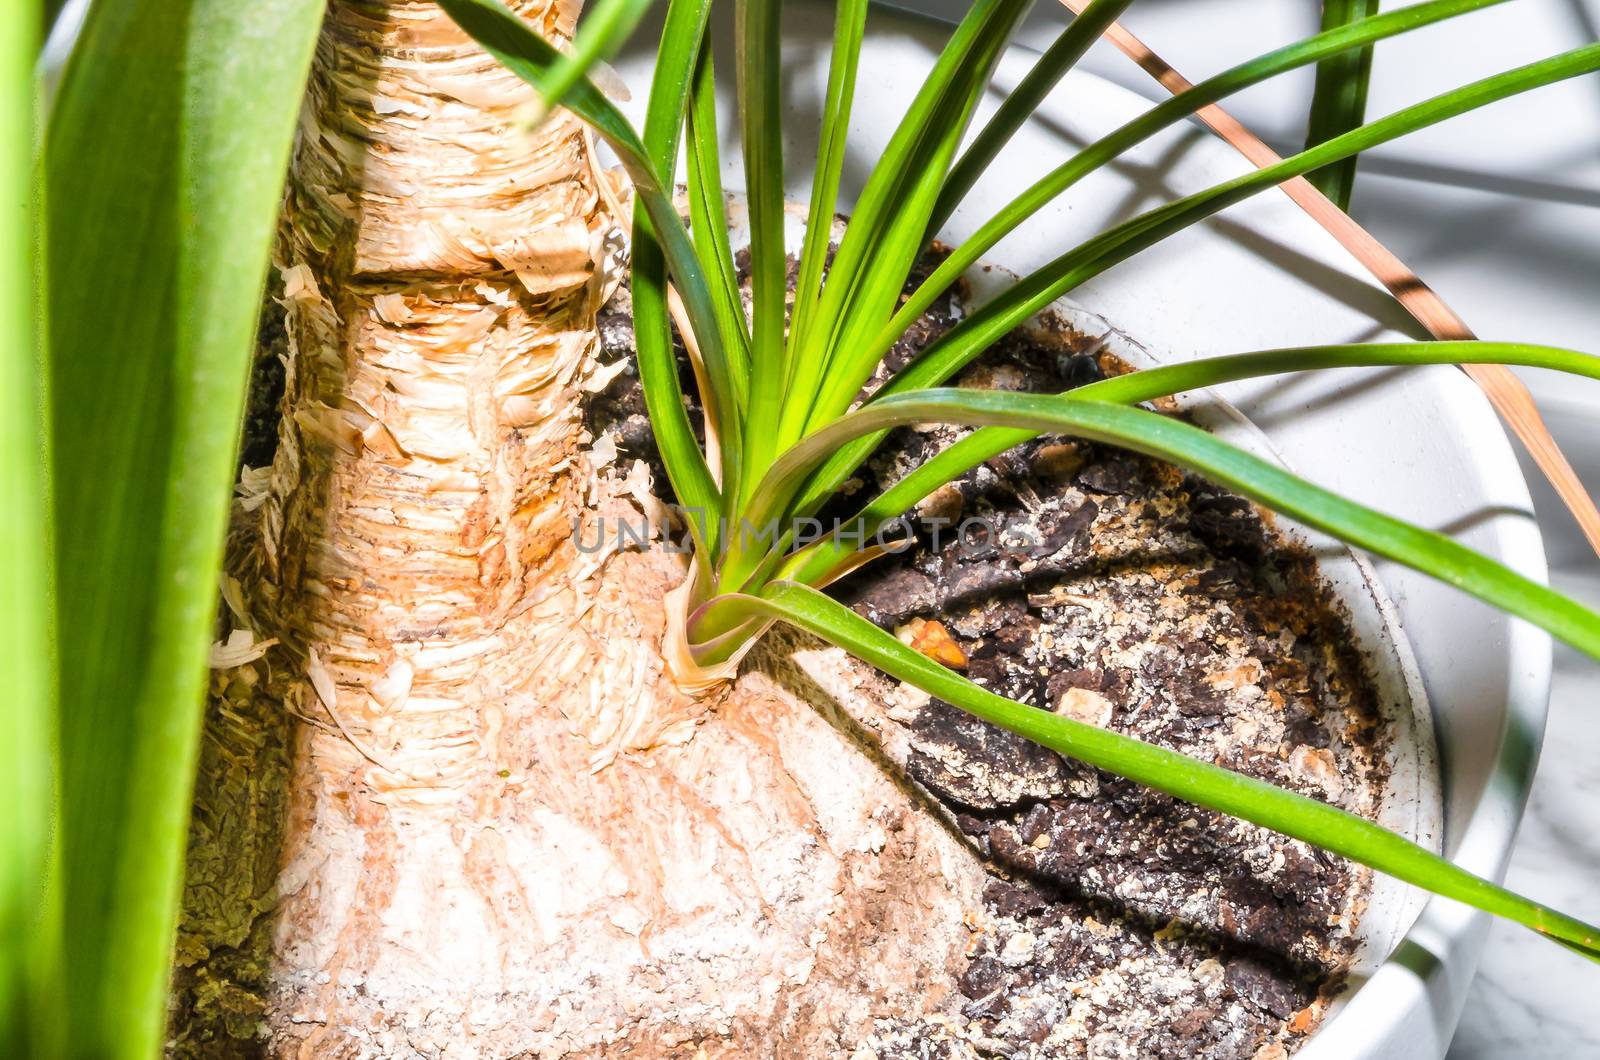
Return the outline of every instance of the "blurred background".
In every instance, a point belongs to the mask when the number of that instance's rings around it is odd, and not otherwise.
[[[1566,82],[1465,115],[1362,156],[1350,212],[1441,294],[1482,338],[1550,343],[1600,354],[1600,77]],[[1509,886],[1582,915],[1600,918],[1600,673],[1568,650],[1557,648],[1551,719],[1537,781],[1508,876]],[[1519,929],[1496,924],[1469,998],[1449,1060],[1539,1060],[1600,1055],[1600,1029],[1593,1021],[1594,966]],[[1368,114],[1374,117],[1479,77],[1600,39],[1600,0],[1516,0],[1377,45]],[[1319,0],[1136,0],[1123,24],[1192,81],[1318,30]],[[1555,434],[1593,493],[1600,493],[1600,382],[1523,372]],[[1302,147],[1314,72],[1309,69],[1275,79],[1225,103],[1228,109],[1282,154]],[[1557,587],[1600,606],[1600,564],[1536,470],[1526,467]],[[1165,91],[1103,41],[1085,57],[1082,67],[1156,101]],[[1022,44],[1044,48],[1067,18],[1066,9],[1041,2],[1023,33]],[[894,0],[893,6],[949,18],[967,9],[967,0]]]

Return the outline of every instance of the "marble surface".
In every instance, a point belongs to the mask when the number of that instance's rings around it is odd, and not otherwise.
[[[1600,664],[1558,647],[1550,719],[1529,807],[1515,847],[1507,880],[1510,887],[1593,922],[1600,919],[1600,741]],[[1600,1056],[1600,1026],[1593,1004],[1600,991],[1600,968],[1516,926],[1497,923],[1493,927],[1448,1058],[1452,1060],[1565,1060]],[[1590,560],[1556,568],[1551,579],[1556,586],[1594,606],[1600,606],[1600,561]],[[1549,529],[1559,543],[1559,527]]]

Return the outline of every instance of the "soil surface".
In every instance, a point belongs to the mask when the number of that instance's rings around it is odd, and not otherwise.
[[[834,591],[863,616],[913,642],[942,644],[945,658],[997,693],[1178,750],[1370,816],[1376,813],[1385,777],[1387,730],[1353,638],[1308,555],[1284,541],[1251,504],[1169,466],[1098,445],[1044,436],[991,461],[920,505],[910,548],[859,571]],[[1365,869],[1070,761],[908,689],[898,720],[910,729],[908,774],[941,802],[993,873],[959,987],[966,1003],[943,1020],[910,1024],[889,1017],[859,1057],[1276,1058],[1295,1051],[1340,987],[1369,884]],[[1125,370],[1088,338],[1049,320],[1002,341],[955,380],[958,385],[1053,393]],[[634,367],[628,295],[623,288],[601,317],[602,361],[618,373],[589,405],[590,428],[597,441],[650,466],[658,493],[670,492],[653,446]],[[934,428],[895,431],[822,520],[840,517],[966,432]],[[939,302],[888,356],[898,368],[960,319],[965,309],[959,291]]]

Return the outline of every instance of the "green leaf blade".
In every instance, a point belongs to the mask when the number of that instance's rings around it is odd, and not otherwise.
[[[44,149],[45,239],[60,648],[63,877],[71,1048],[86,1055],[142,1057],[156,1054],[161,1041],[206,667],[250,351],[298,106],[323,8],[313,0],[269,0],[249,6],[214,0],[175,4],[146,1],[93,7],[55,104]]]
[[[1354,48],[1502,3],[1508,0],[1430,0],[1324,32],[1243,62],[1163,102],[1076,153],[995,213],[947,257],[903,304],[870,344],[871,356],[880,357],[940,295],[1000,241],[1088,175],[1144,141],[1209,105],[1251,86],[1323,58],[1344,55]]]
[[[867,232],[857,245],[864,257],[860,267],[843,286],[845,297],[833,315],[828,344],[821,349],[825,376],[815,395],[804,429],[809,430],[844,411],[871,376],[880,358],[866,346],[893,308],[918,257],[925,248],[930,220],[962,139],[1026,5],[1000,2],[980,21],[972,46],[965,50],[915,138],[916,148],[892,174],[895,178],[880,216],[861,228],[861,210],[850,222],[825,294],[825,308],[852,239]],[[877,169],[891,164],[887,153]]]
[[[587,77],[598,64],[611,58],[632,34],[654,0],[597,0],[577,29],[571,52],[550,68],[536,87],[541,94],[546,114],[561,105],[568,93]]]
[[[1480,364],[1518,365],[1600,379],[1600,357],[1571,350],[1527,344],[1465,340],[1436,342],[1347,344],[1292,348],[1207,358],[1128,373],[1061,393],[1059,397],[1133,404],[1244,379],[1337,368]],[[850,521],[850,538],[870,539],[889,521],[900,516],[944,484],[953,481],[979,465],[1038,435],[1029,429],[990,426],[979,429],[929,458],[864,506]],[[846,555],[832,538],[823,538],[803,557],[793,557],[786,566],[788,577],[813,584]]]
[[[1373,48],[1369,45],[1353,52],[1327,58],[1318,64],[1305,146],[1313,147],[1360,126],[1364,120],[1373,59]],[[1358,157],[1354,155],[1308,175],[1308,180],[1341,209],[1348,210],[1354,186]],[[1321,23],[1323,31],[1333,30],[1378,13],[1379,0],[1324,0]]]
[[[766,495],[781,495],[848,440],[898,426],[935,422],[1056,432],[1114,445],[1180,466],[1304,524],[1369,552],[1409,566],[1540,627],[1600,661],[1600,616],[1565,596],[1463,546],[1444,535],[1415,526],[1343,498],[1189,424],[1142,409],[1070,397],[973,390],[945,389],[903,394],[872,402],[812,435],[784,455],[761,488]]]
[[[705,521],[690,520],[699,549],[715,550],[717,519],[724,499],[700,450],[687,414],[671,339],[667,289],[669,272],[677,276],[710,375],[719,373],[720,333],[709,285],[704,282],[694,248],[663,186],[676,169],[684,122],[711,5],[701,0],[679,0],[669,5],[658,53],[642,138],[642,170],[656,187],[647,197],[635,187],[646,210],[634,216],[632,288],[638,362],[651,424],[676,494],[686,507],[709,515]],[[737,440],[738,413],[730,374],[720,373],[721,385],[702,398],[710,415],[720,416]],[[736,480],[737,453],[724,446],[723,481]],[[545,46],[541,38],[525,30],[526,47]]]
[[[835,381],[831,363],[834,351],[847,343],[839,334],[875,262],[879,279],[898,270],[891,255],[877,253],[884,243],[894,239],[896,221],[906,231],[912,218],[908,205],[914,185],[922,185],[929,210],[988,73],[1026,5],[1012,0],[977,0],[963,17],[882,152],[863,187],[800,346],[795,353],[790,388],[779,429],[780,444],[788,444],[802,436],[813,419],[824,383]],[[927,213],[911,237],[920,242]],[[973,74],[980,63],[987,65],[980,82]]]
[[[848,129],[868,10],[867,0],[842,0],[835,13],[835,29],[816,160],[789,335],[790,359],[786,389],[793,386],[794,362],[803,348],[820,295],[827,250],[830,244],[847,141]]]
[[[934,238],[1003,148],[1089,48],[1130,5],[1133,0],[1093,0],[1082,14],[1075,17],[1044,52],[1018,85],[1006,95],[999,108],[953,167],[941,191],[928,225],[927,240]]]
[[[880,388],[872,400],[940,384],[998,340],[1067,292],[1162,240],[1253,195],[1329,163],[1506,98],[1600,69],[1600,44],[1592,44],[1501,73],[1403,109],[1276,164],[1247,173],[1138,216],[1097,235],[1025,277],[970,315]],[[794,503],[795,510],[808,514],[871,450],[877,441],[869,437],[855,440],[830,457]]]
[[[780,29],[781,0],[735,0],[739,110],[749,220],[752,301],[751,375],[747,415],[751,428],[745,434],[744,478],[740,490],[749,489],[772,462],[779,438],[775,428],[783,412],[786,378],[785,306],[787,299],[787,260],[785,244]]]
[[[34,63],[39,41],[38,8],[18,5],[0,54],[0,249],[9,281],[0,288],[0,552],[8,559],[0,569],[0,643],[6,644],[5,695],[0,704],[0,804],[9,808],[0,822],[0,1039],[20,1055],[47,1055],[63,1023],[60,997],[58,879],[50,880],[49,866],[55,855],[52,831],[58,813],[55,680],[55,630],[51,602],[53,567],[44,382],[35,299],[37,264],[32,258],[39,208],[31,163],[34,153]]]
[[[727,228],[726,197],[722,186],[712,42],[708,33],[702,38],[688,110],[688,191],[693,242],[711,289],[724,348],[737,365],[734,383],[735,398],[744,406],[748,401],[750,349],[751,340]]]

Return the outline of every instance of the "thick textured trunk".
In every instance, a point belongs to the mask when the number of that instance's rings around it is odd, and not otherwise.
[[[685,696],[663,675],[664,597],[683,573],[665,553],[580,554],[572,525],[635,503],[636,485],[588,459],[580,419],[611,232],[584,130],[565,114],[524,135],[529,92],[475,48],[430,3],[333,3],[318,53],[279,246],[289,338],[284,413],[271,475],[248,475],[228,598],[254,639],[280,642],[263,657],[220,671],[196,811],[175,1026],[180,1051],[216,1056],[259,1034],[274,1055],[440,1057],[588,1054],[834,1055],[881,1018],[911,1018],[944,1006],[984,877],[974,858],[894,775],[874,734],[887,686],[828,652],[767,650],[735,687],[711,698]],[[523,2],[517,8],[552,39],[571,32],[572,7]]]

